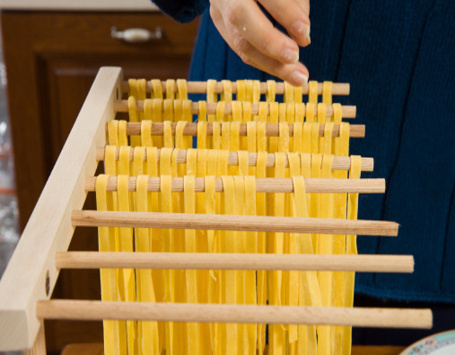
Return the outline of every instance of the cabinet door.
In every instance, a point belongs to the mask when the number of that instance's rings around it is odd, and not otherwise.
[[[124,70],[125,79],[130,77],[151,79],[186,78],[197,29],[197,23],[179,24],[159,13],[60,13],[2,12],[1,21],[4,44],[4,53],[7,69],[10,111],[16,167],[16,175],[21,227],[24,227],[69,133],[98,70],[102,66],[121,66]],[[45,328],[48,352],[59,352],[64,345],[69,343],[102,341],[102,322],[47,321]],[[95,270],[63,270],[60,275],[52,297],[61,298],[100,299],[99,272]],[[162,27],[164,34],[163,39],[142,43],[128,43],[111,37],[111,29],[114,25],[119,30],[130,28],[144,28],[152,31],[157,27]],[[97,231],[93,228],[77,228],[70,250],[97,250]],[[88,196],[89,208],[94,209],[94,196]]]
[[[1,16],[5,59],[7,68],[10,111],[16,167],[16,174],[20,213],[20,225],[24,227],[63,145],[98,70],[102,66],[122,66],[126,78],[186,78],[197,29],[197,23],[179,24],[159,13],[59,13],[3,12]],[[144,28],[152,31],[157,27],[162,27],[164,35],[161,39],[143,43],[129,43],[111,37],[111,29],[114,25],[119,30],[130,28]]]

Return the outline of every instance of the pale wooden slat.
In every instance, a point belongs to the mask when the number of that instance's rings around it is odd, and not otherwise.
[[[432,315],[430,309],[357,308],[329,307],[264,306],[213,304],[184,304],[128,302],[117,302],[57,300],[39,301],[37,305],[37,317],[45,319],[101,320],[105,319],[157,321],[237,323],[280,324],[303,324],[399,328],[420,328],[429,329],[432,325]]]
[[[273,254],[199,253],[169,253],[153,252],[149,253],[137,252],[58,252],[55,257],[57,269],[90,269],[113,268],[156,269],[236,270],[267,270],[338,271],[412,273],[414,269],[414,260],[412,256],[404,255],[347,255]]]
[[[187,81],[187,88],[189,93],[198,93],[203,94],[207,92],[207,81]],[[349,95],[350,91],[350,83],[332,83],[332,95]],[[284,94],[284,82],[276,82],[276,94]],[[215,84],[214,89],[215,93],[220,93],[224,91],[223,85],[220,81]],[[267,93],[267,82],[260,82],[260,91],[262,95]],[[147,81],[146,86],[147,92],[153,92],[153,87],[151,81]],[[309,86],[307,83],[302,86],[302,94],[307,96]],[[128,82],[122,82],[122,92],[128,92],[129,88]],[[318,94],[321,95],[323,90],[323,83],[318,83]],[[232,85],[232,92],[235,93],[237,92],[237,84],[233,80]],[[166,92],[166,82],[162,80],[162,88],[163,92]],[[178,90],[177,86],[175,86],[175,92],[179,91]]]
[[[351,165],[351,158],[342,156],[334,156],[332,164],[332,170],[349,170]],[[370,172],[374,170],[374,158],[361,157],[361,167],[362,171]],[[179,149],[176,159],[177,163],[186,163],[187,155],[187,150]],[[238,152],[229,152],[228,165],[238,165]],[[96,152],[96,161],[105,161],[105,148],[99,148]],[[257,158],[258,153],[248,153],[249,161],[249,166],[256,166]],[[267,158],[266,167],[275,167],[275,154],[268,154]],[[130,161],[133,160],[135,148],[130,148]],[[157,149],[157,162],[160,162],[161,149]],[[120,148],[117,146],[115,156],[118,161]],[[285,167],[289,166],[288,156],[285,154]],[[142,161],[147,161],[147,155],[146,150]],[[300,161],[300,154],[299,159]]]
[[[386,221],[333,219],[315,218],[287,217],[255,216],[233,215],[201,214],[179,213],[149,212],[87,211],[72,211],[72,222],[74,226],[88,226],[152,228],[192,229],[215,230],[254,231],[296,233],[344,234],[383,236],[398,236],[398,223]]]
[[[374,179],[338,179],[316,178],[305,178],[305,191],[308,193],[385,193],[385,180],[380,178]],[[290,178],[256,178],[256,192],[261,193],[293,193],[293,180]],[[156,192],[160,190],[161,177],[149,177],[147,190]],[[172,185],[171,187],[173,192],[182,192],[184,187],[183,178],[172,178]],[[194,192],[205,192],[205,179],[198,176],[195,180]],[[87,177],[85,183],[85,191],[95,191],[95,187],[96,177]],[[108,180],[107,187],[107,191],[117,191],[117,177],[111,176]],[[215,178],[215,192],[224,192],[222,178]],[[128,187],[130,191],[136,191],[136,177],[130,177]]]
[[[356,106],[350,105],[344,105],[341,109],[342,118],[356,118]],[[116,112],[128,112],[128,100],[119,100],[114,103],[114,108]],[[218,103],[207,103],[206,108],[208,113],[215,113]],[[136,108],[138,112],[144,112],[144,101],[139,99],[136,103]],[[191,105],[191,114],[199,114],[199,106],[197,102],[193,102]],[[326,117],[333,117],[333,109],[331,105],[326,105]],[[258,114],[259,107],[258,104],[251,104],[251,114],[256,115]],[[232,109],[231,104],[227,102],[225,105],[225,114],[232,114]],[[316,104],[315,109],[315,116],[318,109]],[[269,112],[269,107],[267,110],[267,115]]]
[[[40,326],[35,310],[37,300],[49,298],[58,276],[58,271],[54,265],[55,252],[67,250],[73,233],[70,217],[72,210],[82,208],[86,195],[83,188],[85,177],[94,174],[98,163],[94,159],[96,148],[105,145],[105,128],[107,121],[115,117],[112,103],[120,93],[120,86],[122,73],[120,68],[102,68],[99,72],[50,177],[32,214],[0,283],[0,350],[7,351],[29,348],[33,345]]]
[[[350,125],[350,130],[349,134],[350,138],[361,138],[365,137],[365,125]],[[141,123],[135,122],[129,122],[127,125],[127,135],[141,135]],[[198,123],[187,123],[183,130],[183,135],[192,136],[197,136],[197,131]],[[271,137],[279,137],[279,124],[266,124],[266,136]],[[153,135],[163,135],[164,123],[157,122],[152,124],[151,133]],[[240,124],[239,136],[247,136],[247,124]],[[213,136],[213,125],[209,123],[206,128],[206,132],[207,136]],[[340,125],[334,125],[332,133],[332,137],[338,137]],[[319,128],[319,136],[323,138],[325,125],[320,123]],[[294,125],[289,123],[289,136],[293,137],[294,131]],[[172,133],[174,135],[177,127],[177,123],[171,123]],[[222,128],[223,123],[220,123]]]

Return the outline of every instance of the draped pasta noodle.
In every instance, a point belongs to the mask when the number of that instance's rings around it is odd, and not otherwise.
[[[259,81],[237,79],[235,89],[231,81],[223,80],[220,101],[215,90],[216,80],[207,80],[207,98],[198,102],[197,149],[193,149],[193,137],[184,134],[185,127],[193,120],[192,103],[188,98],[188,86],[185,80],[166,80],[164,95],[161,80],[151,80],[152,91],[150,99],[146,99],[146,81],[130,79],[128,109],[130,122],[141,122],[141,135],[131,136],[130,143],[135,149],[131,159],[125,120],[110,121],[107,126],[108,145],[105,150],[105,173],[96,182],[98,210],[216,214],[356,219],[358,194],[305,193],[305,178],[347,178],[347,171],[332,170],[333,156],[349,156],[349,124],[341,121],[342,106],[332,102],[332,82],[323,82],[322,103],[318,103],[318,83],[309,82],[308,102],[303,104],[302,89],[284,82],[284,103],[276,102],[276,81],[270,80],[266,82],[265,102],[261,102],[261,85]],[[102,299],[108,301],[234,304],[300,306],[353,306],[354,273],[350,272],[313,271],[195,270],[101,269]],[[287,325],[159,322],[149,321],[104,321],[105,354],[264,354],[268,338],[268,354],[350,354],[351,328],[307,325]],[[356,236],[325,234],[214,230],[99,227],[99,251],[220,253],[327,254],[356,254]],[[256,178],[293,178],[293,193],[256,193]],[[351,157],[350,178],[360,178],[360,157]],[[159,192],[147,192],[148,177],[161,177]],[[118,176],[118,189],[116,194],[106,190],[108,175]],[[183,177],[183,192],[172,192],[172,177]],[[266,124],[278,124],[278,136],[266,136]],[[205,178],[204,192],[195,192],[195,177]],[[163,122],[163,136],[152,136],[153,124]],[[136,192],[128,192],[128,176],[136,176]],[[215,192],[215,177],[221,177],[224,192]],[[215,114],[207,114],[207,103],[217,103]],[[144,113],[137,112],[136,101],[143,101]],[[326,116],[327,105],[333,105],[333,118]],[[252,116],[252,103],[258,103],[258,115]],[[246,123],[246,136],[240,136],[240,126]],[[229,152],[236,152],[237,165],[227,162],[234,158]],[[339,125],[339,136],[332,138],[335,125]],[[257,153],[255,163],[251,164],[249,153]],[[233,113],[225,115],[226,103],[230,105]],[[324,124],[324,135],[319,137],[320,124]],[[181,150],[187,151],[183,163]],[[294,131],[290,136],[290,123]],[[120,147],[116,160],[116,147]]]

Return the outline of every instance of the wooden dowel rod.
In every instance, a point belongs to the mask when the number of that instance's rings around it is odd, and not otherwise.
[[[129,252],[58,252],[55,257],[56,269],[91,269],[114,268],[153,269],[236,270],[286,270],[309,271],[339,271],[374,272],[412,273],[414,269],[414,258],[409,255],[324,255],[298,254],[245,254],[223,253],[167,253],[155,252],[151,253]]]
[[[313,178],[305,178],[305,188],[307,193],[385,193],[385,180],[380,178],[370,179],[335,179]],[[261,193],[289,193],[293,192],[293,182],[291,178],[256,178],[256,192]],[[160,191],[161,178],[157,177],[150,177],[148,181],[148,191],[155,192]],[[172,179],[172,192],[183,192],[183,178],[176,177]],[[205,180],[202,176],[195,178],[195,192],[205,192]],[[95,187],[96,177],[87,177],[84,186],[85,191],[95,191]],[[107,184],[107,191],[117,191],[117,177],[110,177]],[[224,192],[222,180],[221,178],[215,178],[215,192]],[[136,191],[136,177],[129,177],[129,191]]]
[[[320,218],[281,217],[261,216],[226,215],[208,214],[171,213],[155,212],[129,212],[107,211],[86,211],[73,211],[71,219],[73,226],[110,227],[160,228],[183,229],[219,230],[250,231],[300,233],[339,234],[371,235],[378,236],[398,236],[398,223],[386,221],[362,220],[328,219]]]
[[[349,170],[351,163],[351,157],[334,156],[332,164],[332,170]],[[361,160],[361,170],[369,172],[373,171],[374,167],[374,158],[367,158],[363,157]],[[239,161],[237,152],[229,152],[228,165],[237,166]],[[177,154],[177,163],[186,163],[187,155],[187,150],[179,150]],[[98,148],[96,152],[96,161],[105,161],[105,148]],[[267,158],[266,167],[275,167],[275,154],[268,154]],[[249,166],[256,166],[257,158],[257,153],[248,153],[249,159]],[[130,161],[133,160],[135,148],[130,148]],[[160,162],[161,149],[157,149],[157,161]],[[116,160],[118,160],[120,148],[116,148]],[[285,166],[288,167],[289,163],[287,155],[285,157]],[[145,152],[143,161],[147,161],[147,153]]]
[[[361,138],[365,137],[365,125],[350,125],[350,138]],[[141,123],[133,122],[129,122],[127,125],[127,135],[141,135]],[[273,137],[279,137],[279,124],[266,124],[266,136]],[[197,131],[198,123],[187,123],[183,130],[183,135],[197,136]],[[162,122],[152,123],[151,134],[154,135],[163,135],[164,125]],[[242,136],[247,136],[247,124],[240,124],[239,135]],[[208,137],[213,135],[213,124],[207,124],[206,133]],[[332,136],[337,138],[339,135],[339,125],[334,125]],[[325,126],[324,124],[319,124],[319,136],[323,138]],[[289,135],[294,136],[294,125],[289,123]],[[177,123],[171,123],[172,133],[174,136],[175,134]],[[220,123],[222,128],[223,123]]]
[[[36,314],[39,319],[82,320],[88,321],[103,320],[133,320],[156,321],[191,322],[242,323],[273,324],[301,324],[399,328],[422,328],[429,329],[432,325],[432,314],[430,309],[355,308],[333,307],[262,306],[248,305],[160,303],[130,302],[114,302],[70,300],[37,301]]]
[[[342,105],[342,118],[356,118],[356,106],[352,105]],[[114,110],[117,112],[128,112],[128,100],[119,100],[114,102]],[[218,103],[207,103],[207,114],[215,114]],[[191,104],[191,114],[199,114],[199,105],[196,101]],[[144,101],[139,99],[136,103],[136,108],[138,112],[144,112]],[[258,104],[251,104],[251,115],[258,115]],[[225,103],[225,114],[232,114],[232,108],[230,103]],[[333,110],[332,106],[326,106],[326,116],[330,117],[333,116]],[[316,104],[315,109],[315,116],[318,110]],[[267,106],[267,114],[269,114],[269,109]]]
[[[198,93],[203,94],[207,92],[207,82],[203,81],[187,81],[187,88],[189,93]],[[350,91],[350,83],[332,83],[332,95],[349,95]],[[276,82],[276,94],[284,94],[284,82]],[[224,91],[222,82],[217,82],[214,89],[216,93],[220,93]],[[260,91],[262,95],[267,93],[267,82],[260,82]],[[153,92],[153,87],[151,81],[147,81],[146,86],[146,92]],[[122,82],[122,92],[128,92],[129,88],[128,82],[124,81],[126,82]],[[302,87],[302,94],[307,95],[308,93],[308,84],[304,84]],[[321,95],[323,88],[323,83],[318,83],[318,94]],[[235,93],[237,92],[237,86],[236,82],[232,82],[232,92]],[[162,80],[162,88],[164,94],[166,91],[166,82]],[[179,92],[176,84],[175,86],[175,92]]]

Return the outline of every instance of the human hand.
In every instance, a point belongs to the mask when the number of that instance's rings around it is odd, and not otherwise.
[[[296,86],[300,86],[308,81],[308,70],[299,60],[299,46],[306,46],[310,44],[309,0],[250,0],[210,0],[210,14],[214,23],[221,35],[231,48],[239,55],[243,62],[280,78]],[[292,39],[274,27],[264,14],[257,2],[261,4],[269,13],[275,19],[287,30]]]

